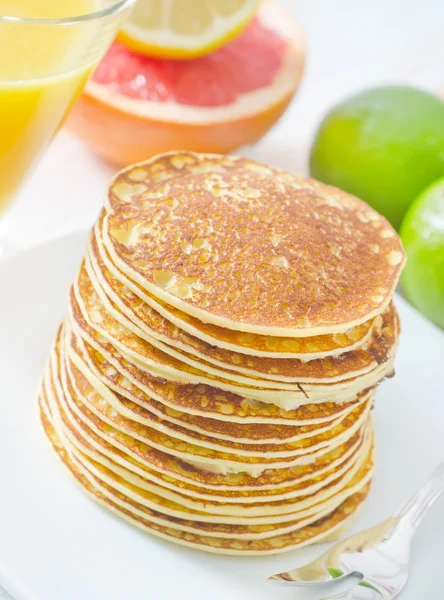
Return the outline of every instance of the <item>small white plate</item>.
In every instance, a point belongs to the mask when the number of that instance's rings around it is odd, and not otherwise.
[[[265,584],[267,575],[302,564],[318,555],[324,547],[318,546],[278,556],[259,558],[222,557],[179,547],[146,535],[103,510],[85,496],[62,468],[43,436],[36,416],[35,393],[39,374],[46,358],[51,338],[66,307],[67,291],[84,248],[85,234],[76,234],[36,247],[0,263],[0,583],[19,600],[122,600],[127,599],[260,600],[300,598],[295,591]],[[424,480],[444,457],[444,335],[398,297],[403,329],[394,379],[384,382],[377,394],[376,413],[378,440],[378,459],[377,472],[369,503],[359,519],[356,528],[366,527],[388,517]],[[443,598],[442,559],[444,555],[444,500],[434,510],[422,525],[414,548],[411,580],[401,599]]]

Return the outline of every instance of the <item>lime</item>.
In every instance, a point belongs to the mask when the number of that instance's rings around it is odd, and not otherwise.
[[[444,328],[444,178],[441,178],[426,189],[413,203],[407,212],[402,224],[400,234],[408,256],[408,260],[401,279],[404,292],[409,301],[439,326]]]
[[[444,104],[439,98],[414,88],[403,86],[385,86],[368,90],[350,98],[329,112],[319,127],[312,148],[310,160],[310,171],[312,176],[326,183],[330,183],[360,197],[381,213],[397,228],[410,204],[425,187],[444,174]]]

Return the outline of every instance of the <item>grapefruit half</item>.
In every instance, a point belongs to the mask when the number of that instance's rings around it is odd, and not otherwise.
[[[213,53],[193,60],[158,59],[137,54],[118,42],[114,43],[92,77],[70,116],[69,123],[72,130],[87,141],[94,150],[105,159],[119,166],[125,166],[165,151],[182,149],[205,152],[226,153],[259,140],[275,123],[286,109],[298,86],[303,70],[305,55],[305,43],[301,31],[288,11],[270,0],[263,3],[258,14],[240,36]]]

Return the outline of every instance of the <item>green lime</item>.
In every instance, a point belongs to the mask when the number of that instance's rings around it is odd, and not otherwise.
[[[397,229],[410,204],[425,187],[444,174],[444,104],[439,98],[414,88],[402,86],[384,86],[365,91],[348,99],[329,112],[317,130],[310,157],[310,171],[312,176],[326,183],[332,184],[360,197],[385,216]]]
[[[408,260],[401,279],[404,292],[409,301],[440,327],[444,328],[444,178],[441,178],[426,189],[413,203],[407,212],[402,224],[400,234],[408,256]]]

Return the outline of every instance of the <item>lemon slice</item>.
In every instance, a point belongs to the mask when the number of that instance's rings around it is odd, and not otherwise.
[[[260,0],[138,0],[129,18],[117,38],[130,49],[142,54],[156,57],[181,59],[201,56],[218,48],[237,35],[249,22],[257,10]]]

